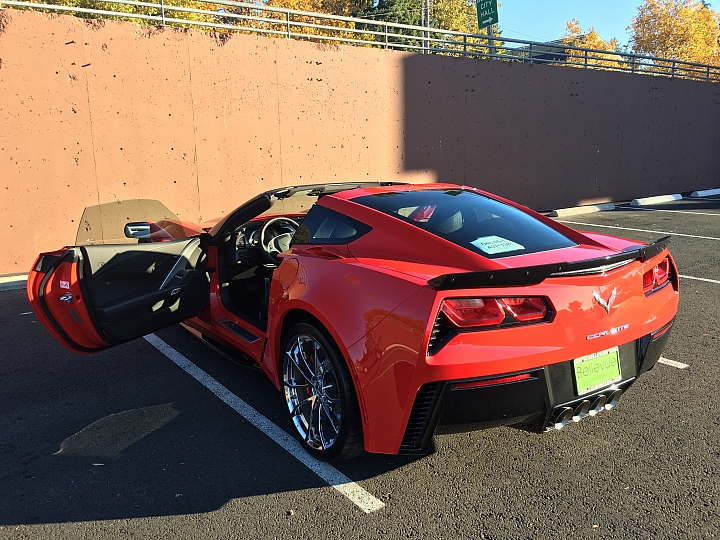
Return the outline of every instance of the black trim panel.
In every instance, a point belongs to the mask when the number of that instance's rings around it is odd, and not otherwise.
[[[552,422],[553,412],[565,407],[574,408],[584,402],[608,393],[609,388],[618,389],[623,393],[636,382],[637,378],[657,362],[669,338],[672,321],[657,330],[638,339],[619,346],[619,357],[622,379],[613,385],[578,396],[575,386],[573,359],[522,372],[508,373],[481,378],[433,382],[423,385],[417,393],[400,448],[399,454],[423,454],[427,452],[436,429],[442,432],[470,431],[487,429],[503,425],[519,425],[528,430],[544,432]],[[471,383],[475,381],[487,381],[526,373],[530,377],[517,381],[466,388],[457,388],[458,383]]]
[[[242,338],[242,339],[248,343],[253,343],[259,340],[260,338],[252,333],[229,319],[224,318],[216,321],[226,327],[235,334]]]
[[[652,369],[659,359],[669,339],[674,321],[674,319],[670,322],[654,332],[641,338],[638,342],[638,373],[641,374]]]

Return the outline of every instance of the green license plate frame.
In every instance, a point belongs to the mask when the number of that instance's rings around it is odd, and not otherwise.
[[[621,368],[619,358],[619,347],[615,347],[587,355],[573,360],[573,374],[577,395],[582,395],[609,386],[618,381],[622,380]]]

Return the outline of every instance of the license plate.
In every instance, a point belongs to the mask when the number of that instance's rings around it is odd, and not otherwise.
[[[619,362],[619,351],[617,346],[613,348],[588,355],[580,358],[574,359],[573,363],[576,386],[578,395],[584,394],[610,385],[621,380],[621,374]]]

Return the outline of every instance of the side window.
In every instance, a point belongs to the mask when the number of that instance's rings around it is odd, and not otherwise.
[[[337,212],[315,204],[310,210],[293,236],[292,244],[346,244],[356,239],[370,231],[371,227]]]

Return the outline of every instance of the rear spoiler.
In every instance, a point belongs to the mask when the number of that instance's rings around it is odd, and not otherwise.
[[[429,285],[437,289],[446,290],[473,288],[517,286],[527,286],[539,284],[547,278],[553,276],[565,276],[601,273],[623,266],[635,260],[644,261],[654,257],[666,248],[670,240],[671,236],[666,236],[652,243],[642,247],[631,246],[619,254],[569,263],[569,262],[489,271],[448,274],[438,276],[428,281]]]

